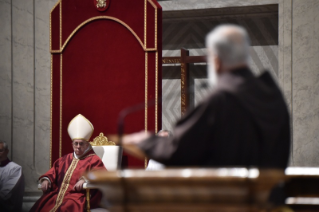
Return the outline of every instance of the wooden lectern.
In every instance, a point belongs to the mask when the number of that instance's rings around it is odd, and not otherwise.
[[[268,201],[269,193],[276,184],[285,180],[284,170],[264,170],[240,168],[220,168],[218,169],[169,169],[157,171],[133,170],[127,170],[111,172],[94,172],[88,173],[87,178],[103,192],[103,198],[102,203],[112,212],[136,211],[155,212],[202,211],[235,212],[260,211],[267,210],[272,207]]]

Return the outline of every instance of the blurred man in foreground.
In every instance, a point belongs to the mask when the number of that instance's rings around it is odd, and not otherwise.
[[[43,193],[42,197],[37,201],[30,211],[32,212],[37,211],[42,212],[51,211],[49,212],[60,211],[85,211],[86,203],[86,194],[84,189],[83,191],[83,184],[85,181],[83,174],[88,171],[100,169],[105,170],[103,163],[99,157],[94,152],[91,146],[88,142],[94,130],[92,123],[80,114],[73,118],[68,127],[68,132],[71,139],[74,152],[64,156],[55,161],[51,169],[39,178],[39,179]],[[91,208],[98,208],[102,196],[98,190],[92,189],[90,192],[90,202]]]
[[[22,167],[17,164],[13,162],[7,157],[9,152],[8,146],[6,142],[0,140],[0,212],[18,212],[22,211],[22,207],[24,190],[24,177],[22,171]]]
[[[256,166],[262,168],[279,168],[284,169],[287,165],[289,156],[290,136],[289,114],[282,93],[268,72],[263,73],[259,78],[254,76],[248,66],[249,54],[249,36],[244,28],[234,25],[220,25],[208,34],[206,39],[208,66],[208,77],[213,89],[207,98],[178,122],[175,127],[171,138],[154,137],[144,133],[138,133],[124,137],[123,142],[124,146],[135,146],[148,157],[169,166]]]

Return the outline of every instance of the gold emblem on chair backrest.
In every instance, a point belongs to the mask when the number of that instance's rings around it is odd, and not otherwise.
[[[90,144],[93,146],[100,146],[111,145],[115,145],[115,143],[111,141],[108,141],[107,137],[103,135],[105,134],[101,133],[100,132],[99,136],[95,137],[92,143],[91,141]]]
[[[95,6],[97,10],[102,12],[108,9],[108,8],[110,4],[110,0],[93,0]]]
[[[96,4],[97,8],[102,8],[106,7],[106,0],[96,0]]]

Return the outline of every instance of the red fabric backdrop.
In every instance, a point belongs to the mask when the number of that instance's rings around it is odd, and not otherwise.
[[[102,12],[97,10],[92,0],[62,0],[51,10],[51,42],[52,64],[52,94],[51,101],[52,105],[51,164],[62,155],[72,152],[71,141],[67,132],[67,127],[71,119],[79,113],[88,118],[95,127],[91,140],[101,132],[107,135],[113,135],[117,133],[117,122],[120,111],[135,104],[152,101],[156,98],[161,100],[161,8],[155,0],[136,0],[132,1],[122,0],[111,0],[108,9]],[[125,120],[125,134],[143,130],[159,130],[161,126],[161,103],[157,107],[153,106],[128,116]],[[144,161],[128,156],[127,167],[144,167]]]

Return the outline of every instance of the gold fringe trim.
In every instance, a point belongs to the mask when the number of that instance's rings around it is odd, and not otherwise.
[[[62,81],[63,83],[62,78],[62,53],[60,56],[60,130],[59,134],[60,132],[59,151],[59,157],[63,156],[62,155]]]
[[[66,46],[70,40],[78,30],[86,24],[92,21],[102,19],[112,20],[121,24],[129,30],[134,36],[137,39],[144,51],[155,51],[158,49],[154,48],[147,48],[142,42],[135,32],[124,22],[114,17],[108,16],[98,16],[91,18],[81,23],[70,35],[64,43],[60,50],[50,50],[51,53],[62,53]],[[62,41],[62,36],[60,38]]]
[[[144,3],[144,45],[147,49],[147,0],[145,0]]]
[[[148,2],[152,5],[155,10],[157,9],[156,5],[154,4],[152,0],[148,0]]]
[[[60,14],[59,20],[60,24],[60,37],[59,35],[60,41],[58,42],[60,42],[59,46],[61,50],[62,42],[62,1],[60,1],[60,12],[59,10]]]
[[[155,131],[157,134],[158,130],[158,52],[156,52],[156,57],[155,66],[156,64],[155,73]]]
[[[51,85],[50,92],[50,97],[51,101],[50,102],[50,162],[49,167],[51,167],[52,161],[52,117],[53,109],[52,105],[53,89],[53,56],[51,53],[51,77],[50,81]]]
[[[148,54],[149,53],[145,52],[145,132],[147,132],[147,119],[148,113],[147,115],[148,107],[147,109],[148,99]]]

